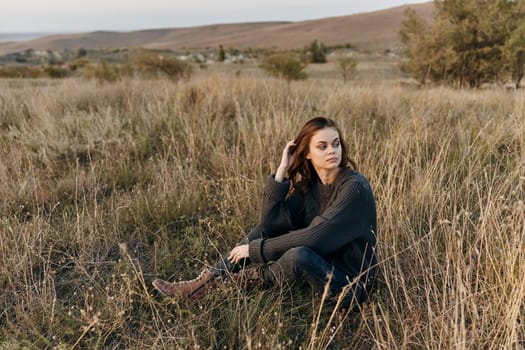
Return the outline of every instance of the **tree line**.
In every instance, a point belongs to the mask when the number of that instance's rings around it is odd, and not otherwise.
[[[502,82],[512,80],[518,89],[525,73],[525,0],[435,0],[434,22],[430,24],[416,14],[414,10],[408,9],[400,30],[400,38],[405,47],[406,60],[402,68],[422,83],[429,82],[443,83],[458,86],[478,87],[485,83]]]

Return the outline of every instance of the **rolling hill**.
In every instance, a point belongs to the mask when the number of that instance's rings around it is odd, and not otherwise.
[[[141,47],[153,49],[200,49],[208,47],[215,47],[221,44],[226,47],[246,48],[246,47],[291,49],[304,47],[313,40],[317,39],[329,45],[351,44],[358,48],[371,51],[398,50],[400,45],[397,33],[407,7],[411,7],[424,18],[430,20],[433,12],[433,2],[423,4],[405,5],[384,10],[346,16],[334,17],[296,22],[270,22],[223,24],[183,28],[172,28],[143,30],[127,32],[97,31],[95,32],[47,36],[29,41],[0,43],[0,55],[23,51],[29,49],[42,50],[124,48]]]

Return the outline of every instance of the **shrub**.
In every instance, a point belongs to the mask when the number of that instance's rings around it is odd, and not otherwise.
[[[59,79],[60,78],[64,78],[68,76],[70,71],[67,67],[62,66],[58,66],[48,65],[44,70],[47,75],[51,78]]]
[[[265,56],[261,63],[261,68],[271,75],[281,78],[284,78],[288,81],[306,79],[307,76],[305,71],[306,65],[304,61],[295,53],[282,51]]]
[[[225,55],[225,51],[222,44],[221,46],[220,44],[219,48],[217,61],[220,62],[226,61],[225,60],[226,56]]]
[[[75,71],[78,69],[86,67],[91,62],[87,59],[76,59],[71,63],[69,64],[69,68],[71,71]]]
[[[5,66],[0,68],[0,78],[39,78],[44,76],[45,74],[41,68],[33,66]]]
[[[79,58],[87,56],[87,50],[83,48],[79,48],[77,52],[77,58]]]
[[[355,75],[357,68],[357,61],[354,57],[346,55],[339,55],[337,58],[336,62],[338,71],[340,72],[343,78],[344,83],[345,82],[353,76]]]
[[[310,62],[313,63],[326,63],[327,61],[326,57],[327,49],[325,45],[321,42],[319,44],[317,40],[315,40],[311,42],[309,49]]]
[[[100,82],[114,82],[120,80],[125,76],[129,76],[133,75],[134,71],[130,65],[119,66],[114,64],[109,64],[105,61],[101,61],[101,63],[94,65],[90,65],[86,66],[84,73],[84,77],[91,79],[95,79]]]
[[[150,51],[143,51],[132,58],[133,66],[139,71],[145,75],[154,76],[163,75],[173,80],[177,80],[183,78],[189,78],[192,71],[192,66],[188,63],[175,58],[163,56]]]

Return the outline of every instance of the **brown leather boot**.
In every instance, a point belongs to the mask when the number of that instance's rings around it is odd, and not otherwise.
[[[160,279],[155,279],[152,283],[154,288],[164,295],[167,296],[180,296],[195,299],[200,299],[209,291],[216,288],[219,282],[209,269],[206,269],[201,272],[199,276],[191,280],[176,282],[170,282]]]
[[[247,290],[252,290],[256,288],[263,286],[265,282],[261,268],[245,268],[240,271],[232,276],[232,279],[244,289]]]

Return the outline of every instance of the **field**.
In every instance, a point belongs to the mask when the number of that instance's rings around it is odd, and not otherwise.
[[[164,349],[523,349],[525,345],[525,97],[524,91],[484,90],[456,90],[439,87],[416,89],[376,78],[344,84],[338,78],[323,79],[322,67],[312,72],[310,80],[289,83],[259,74],[239,74],[209,69],[177,83],[168,80],[131,78],[104,84],[78,78],[30,81],[0,80],[0,349]],[[374,188],[378,209],[380,274],[372,300],[357,311],[338,310],[318,297],[305,285],[246,292],[230,282],[197,304],[178,299],[162,299],[151,289],[151,280],[158,277],[174,279],[190,278],[238,241],[257,223],[263,181],[277,166],[282,148],[306,120],[321,114],[337,120],[349,145],[350,153]]]

